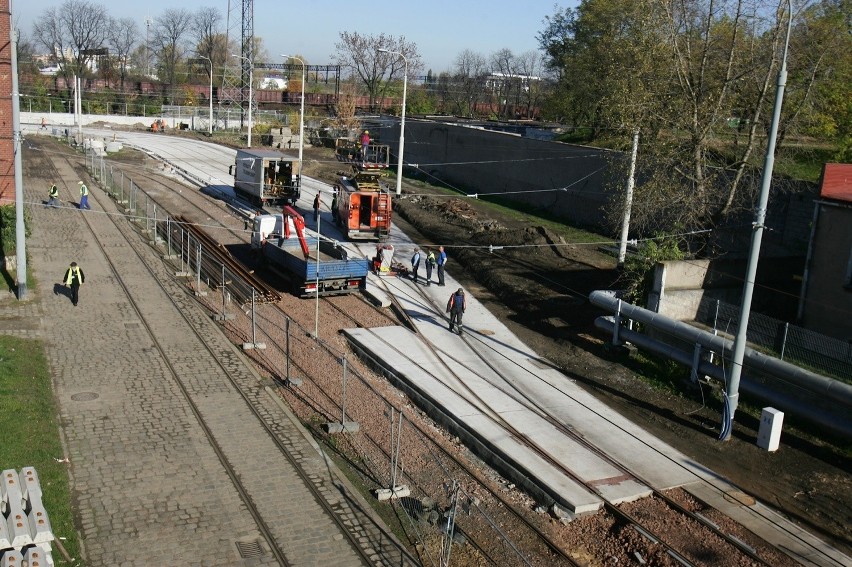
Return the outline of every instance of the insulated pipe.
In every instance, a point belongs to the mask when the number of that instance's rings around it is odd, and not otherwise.
[[[804,404],[798,398],[778,392],[766,385],[756,382],[745,376],[741,383],[742,390],[754,396],[760,398],[785,411],[798,416],[846,438],[852,438],[852,422],[839,416],[832,416],[821,409]],[[623,328],[620,332],[623,339],[643,349],[651,351],[687,366],[693,365],[692,354],[679,349],[638,332]],[[725,381],[725,372],[723,368],[707,361],[700,361],[697,371],[720,381]],[[608,333],[613,333],[614,322],[611,317],[597,317],[594,325]]]
[[[692,343],[699,343],[705,348],[723,356],[731,352],[732,342],[728,340],[679,321],[674,320],[649,310],[618,300],[613,292],[598,290],[589,295],[591,303],[615,313],[619,308],[621,317],[635,320]],[[775,358],[767,356],[750,348],[746,348],[744,354],[746,365],[752,368],[759,369],[771,375],[778,376],[789,382],[815,393],[827,396],[834,401],[852,408],[852,386],[841,382],[803,369]],[[691,359],[683,363],[690,366]],[[619,331],[624,334],[624,328]]]

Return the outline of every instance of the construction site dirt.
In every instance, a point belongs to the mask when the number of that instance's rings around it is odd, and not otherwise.
[[[852,550],[852,465],[849,442],[829,438],[792,418],[787,420],[779,451],[768,453],[755,444],[760,423],[761,401],[745,398],[738,411],[731,441],[718,441],[722,407],[720,393],[705,386],[703,391],[688,389],[689,368],[681,367],[663,380],[642,378],[668,365],[640,361],[608,347],[608,337],[594,327],[594,317],[605,314],[588,302],[588,293],[598,289],[617,289],[620,285],[615,258],[596,245],[573,244],[561,234],[558,224],[468,198],[426,195],[438,193],[422,183],[405,181],[402,196],[394,199],[395,222],[418,244],[446,247],[450,258],[447,269],[525,342],[583,386],[643,428],[666,441],[690,457],[731,480],[743,490],[849,554]],[[332,183],[340,168],[330,149],[306,148],[304,174]]]
[[[666,441],[691,458],[733,481],[745,492],[762,501],[847,553],[851,551],[852,478],[848,445],[821,440],[820,434],[788,424],[783,433],[781,450],[770,454],[755,446],[761,404],[756,401],[741,405],[731,442],[717,442],[721,411],[716,391],[691,392],[684,388],[689,369],[667,383],[653,382],[638,375],[655,373],[651,362],[636,360],[606,347],[608,338],[594,328],[593,321],[601,312],[589,304],[587,297],[592,290],[619,287],[614,258],[592,245],[570,244],[558,225],[461,197],[427,196],[435,191],[423,184],[405,182],[402,196],[394,199],[395,221],[415,242],[428,246],[446,245],[450,258],[447,269],[526,343],[561,368],[563,372],[648,431]],[[632,545],[625,530],[619,536],[610,518],[597,516],[578,520],[568,529],[558,529],[566,548],[578,550],[575,559],[586,559],[586,565],[603,565]],[[333,149],[305,148],[304,174],[333,184],[343,166],[334,159]],[[464,561],[459,553],[456,564],[479,564]],[[314,307],[304,304],[311,320]],[[710,565],[732,564],[724,561],[703,563]],[[780,559],[772,564],[791,564]],[[688,495],[673,496],[688,501]],[[713,515],[715,522],[726,520]]]

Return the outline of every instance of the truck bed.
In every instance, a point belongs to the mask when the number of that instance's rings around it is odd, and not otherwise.
[[[323,240],[320,245],[319,263],[317,262],[316,239],[307,239],[311,257],[305,259],[297,241],[291,239],[278,242],[268,241],[263,247],[263,255],[273,265],[283,270],[293,283],[299,295],[305,297],[316,295],[315,286],[319,278],[320,295],[328,295],[348,293],[365,289],[369,262],[366,258],[347,258],[345,250]]]

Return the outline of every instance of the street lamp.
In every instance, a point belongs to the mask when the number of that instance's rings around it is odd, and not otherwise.
[[[301,84],[301,99],[300,116],[299,139],[299,152],[298,156],[299,162],[299,176],[301,179],[302,169],[303,150],[304,132],[304,116],[305,94],[305,63],[299,56],[290,56],[281,54],[281,57],[285,59],[291,58],[299,61],[302,67]]]
[[[731,370],[726,386],[723,420],[719,439],[726,442],[731,438],[735,412],[738,406],[739,386],[747,338],[748,325],[759,257],[773,171],[776,141],[787,78],[787,57],[793,19],[792,0],[787,0],[788,22],[782,58],[777,79],[777,87],[770,130],[767,143],[760,194],[756,209],[746,274],[740,310],[738,330],[734,342]]]
[[[146,74],[146,79],[150,79],[151,74],[150,65],[150,27],[153,22],[153,20],[147,17],[145,21],[146,27],[146,39],[145,52]]]
[[[399,146],[396,191],[397,196],[401,194],[401,187],[403,160],[404,144],[404,133],[406,106],[407,84],[407,78],[408,62],[406,57],[400,52],[380,48],[376,51],[396,55],[402,58],[404,62],[404,73],[403,92],[401,116],[401,125]]]
[[[252,108],[253,90],[252,92],[253,84],[253,62],[246,57],[235,54],[231,55],[247,62],[249,66],[249,94],[248,117],[248,128],[247,147],[251,148],[252,142]]]
[[[206,59],[210,64],[210,73],[209,92],[208,96],[209,102],[209,117],[208,134],[212,136],[213,113],[212,96],[213,72],[213,63],[211,58],[202,55],[198,55],[198,59]]]

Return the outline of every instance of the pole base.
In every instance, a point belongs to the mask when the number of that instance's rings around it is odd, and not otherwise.
[[[411,493],[409,486],[404,485],[394,486],[393,490],[389,488],[375,489],[375,495],[378,501],[386,501],[395,498],[409,497]]]
[[[358,432],[360,429],[359,423],[355,422],[348,421],[343,423],[336,422],[323,424],[323,427],[326,432],[332,434],[343,433],[341,432],[353,433]]]

